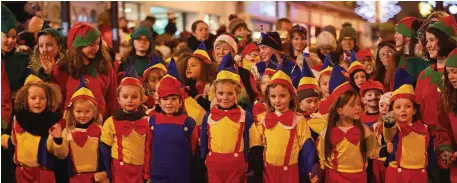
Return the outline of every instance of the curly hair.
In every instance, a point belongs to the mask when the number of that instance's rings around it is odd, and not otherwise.
[[[74,107],[75,106],[78,104],[88,103],[89,104],[91,109],[93,110],[94,114],[93,118],[95,123],[99,125],[102,125],[103,121],[102,115],[101,114],[97,108],[96,104],[92,103],[90,100],[80,99],[74,102],[66,112],[65,110],[64,117],[63,117],[66,121],[66,128],[69,129],[74,129],[76,126],[76,120],[73,113]]]
[[[75,79],[80,77],[81,73],[83,73],[85,68],[83,63],[84,55],[82,51],[83,47],[77,48],[72,47],[68,49],[67,53],[63,59],[60,63],[60,69],[66,71]],[[100,48],[92,62],[93,62],[96,67],[97,71],[103,74],[108,74],[113,68],[113,62],[109,54],[108,47],[100,41]]]
[[[38,44],[39,36],[37,39],[37,43],[33,49],[33,51],[30,57],[30,62],[28,67],[35,73],[39,73],[38,72],[41,67],[40,56],[39,46],[39,42]],[[43,36],[48,35],[52,37],[56,42],[58,47],[58,52],[55,58],[56,61],[61,60],[65,57],[65,51],[66,51],[63,44],[62,44],[61,40],[58,36],[53,34],[53,33],[48,30],[45,30],[41,35],[40,33],[40,37]]]
[[[45,93],[46,97],[46,109],[51,111],[54,112],[58,109],[59,106],[62,101],[62,95],[59,86],[49,83],[40,81],[38,82],[31,82],[26,84],[21,88],[19,90],[16,94],[14,100],[14,106],[16,110],[24,110],[28,109],[28,99],[29,89],[32,87],[38,87],[43,89]]]
[[[200,60],[202,64],[200,78],[199,78],[204,84],[213,82],[216,78],[217,72],[217,65],[216,63],[206,64],[201,61],[200,58],[194,57]],[[183,84],[187,85],[189,82],[189,78],[186,77],[186,72],[188,61],[192,57],[192,53],[186,53],[188,52],[181,54],[179,58],[178,59],[178,71],[184,82]]]

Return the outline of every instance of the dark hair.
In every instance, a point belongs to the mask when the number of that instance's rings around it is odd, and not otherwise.
[[[192,56],[192,53],[184,52],[186,53],[182,53],[178,59],[178,71],[184,82],[184,84],[188,84],[190,79],[186,77],[186,72],[188,60],[192,57],[196,58],[201,61],[202,65],[200,76],[200,80],[205,84],[213,82],[216,78],[217,72],[217,67],[216,63],[213,62],[210,64],[203,63],[200,58]]]
[[[365,73],[366,79],[367,80],[369,80],[370,77],[368,73],[363,69],[357,69],[355,70],[351,73],[349,74],[350,80],[350,82],[349,82],[352,86],[354,88],[357,90],[361,89],[356,85],[354,78],[355,79],[354,77],[356,73],[361,71]]]
[[[287,88],[287,86],[280,84],[269,84],[266,89],[264,98],[265,104],[266,104],[268,109],[270,112],[274,112],[275,110],[273,106],[272,106],[269,98],[270,90],[271,88],[275,88],[280,85],[281,86]],[[291,97],[291,101],[289,103],[289,109],[290,109],[295,112],[297,112],[299,103],[297,97],[297,95],[293,93],[290,93],[289,89],[288,92],[289,92]]]
[[[383,83],[384,87],[387,88],[386,85],[389,83],[384,83],[384,79],[386,75],[386,71],[387,71],[384,65],[382,64],[381,59],[379,53],[382,48],[387,46],[393,50],[394,53],[396,49],[394,43],[385,41],[387,42],[382,42],[378,44],[376,54],[376,58],[375,63],[376,67],[375,74],[376,72],[375,80],[380,82]]]
[[[277,30],[280,26],[281,28],[281,23],[283,22],[292,24],[291,20],[287,18],[280,18],[282,19],[278,19],[276,22],[276,28]]]
[[[454,88],[450,82],[448,75],[448,73],[446,69],[444,69],[443,76],[444,74],[443,85],[443,91],[441,97],[441,103],[443,108],[446,113],[452,112],[457,113],[457,89],[454,89]]]
[[[151,21],[149,22],[155,23],[156,19],[154,16],[148,16],[144,19],[147,21]]]
[[[294,54],[294,49],[292,43],[292,41],[295,36],[296,35],[301,36],[305,38],[306,41],[307,39],[307,29],[303,27],[303,29],[305,30],[301,31],[298,29],[291,29],[291,30],[288,36],[289,36],[289,42],[287,43],[286,50],[286,55],[292,58],[296,58],[296,56]],[[305,43],[305,49],[307,45]]]
[[[338,108],[341,108],[348,104],[351,99],[355,100],[360,97],[357,91],[352,89],[347,91],[338,97],[338,98],[331,107],[329,112],[327,125],[325,137],[325,147],[324,152],[325,156],[325,160],[328,164],[330,157],[332,153],[332,145],[330,140],[332,133],[332,129],[337,127],[337,122],[340,120],[337,111]],[[358,120],[354,120],[354,126],[360,130],[360,154],[361,152],[363,162],[367,162],[367,157],[368,151],[367,142],[365,136],[365,132],[364,125]]]
[[[420,112],[420,105],[417,103],[413,101],[411,101],[413,104],[413,106],[416,111],[416,112],[413,116],[412,121],[413,123],[417,121],[422,120],[422,116]],[[389,111],[392,111],[393,110],[393,106],[395,102],[395,100],[391,102],[389,107]]]
[[[198,20],[194,22],[193,22],[191,26],[192,33],[193,32],[195,32],[198,24],[202,23],[206,23],[205,24],[207,23],[202,20]]]
[[[403,55],[403,52],[399,51],[397,51],[393,53],[393,58],[388,64],[388,68],[386,74],[384,78],[384,82],[383,82],[386,89],[386,91],[392,91],[391,85],[393,85],[392,81],[396,71],[398,69],[398,65]]]
[[[415,57],[415,48],[418,42],[418,38],[414,36],[415,37],[410,37],[410,41],[408,47],[408,53],[409,57]],[[414,32],[417,32],[422,24],[423,22],[423,20],[419,19],[417,19],[413,21],[411,26]],[[405,48],[402,48],[401,51],[403,54]]]
[[[233,20],[234,19],[238,18],[239,17],[235,14],[230,14],[228,18],[229,22]]]
[[[443,11],[436,11],[432,13],[427,17],[427,21],[428,20],[435,18],[439,19],[440,20],[445,17],[449,16],[449,14]]]
[[[428,32],[434,35],[438,40],[438,44],[439,48],[438,52],[438,56],[443,57],[447,57],[451,51],[455,49],[457,46],[457,42],[452,38],[436,28],[431,27],[427,29],[427,33]]]

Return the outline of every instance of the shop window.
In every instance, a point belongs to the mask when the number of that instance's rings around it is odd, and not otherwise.
[[[205,13],[204,20],[209,26],[209,30],[211,34],[212,33],[215,34],[218,29],[220,25],[219,20],[219,16],[212,15],[206,14]]]
[[[141,17],[144,13],[143,12],[143,6],[139,6],[139,4],[137,3],[128,2],[124,2],[125,9],[122,8],[122,5],[120,9],[119,7],[119,15],[123,15],[129,22],[127,26],[130,27],[135,27],[142,21]]]
[[[151,7],[150,10],[151,16],[154,16],[156,19],[156,21],[154,25],[153,26],[154,32],[155,30],[158,34],[162,34],[165,33],[165,27],[167,26],[168,22],[168,16],[167,14],[170,9],[159,7]],[[177,12],[173,11],[176,17],[176,22],[177,30],[175,34],[177,37],[183,30],[183,13],[181,12]]]

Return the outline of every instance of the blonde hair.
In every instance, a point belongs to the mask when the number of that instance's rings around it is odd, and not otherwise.
[[[218,80],[215,80],[212,85],[214,87],[212,87],[215,94],[216,92],[216,85],[221,84],[229,83],[235,85],[236,87],[235,86],[235,91],[238,97],[240,95],[242,91],[241,92],[241,87],[240,83],[238,83],[230,79],[222,79]]]
[[[91,107],[94,113],[93,120],[94,118],[94,123],[99,124],[97,125],[102,125],[103,121],[102,115],[99,112],[96,105],[92,102],[90,100],[80,99],[78,100],[77,100],[71,105],[69,109],[66,110],[64,114],[64,118],[66,121],[66,128],[69,129],[74,129],[76,126],[76,120],[73,113],[74,108],[77,104],[88,103]]]
[[[60,90],[58,86],[57,85],[41,81],[37,81],[39,82],[31,82],[26,84],[21,88],[18,91],[15,96],[14,102],[14,106],[16,110],[24,110],[28,109],[28,99],[29,89],[32,87],[38,87],[44,90],[44,91],[46,98],[46,109],[51,111],[54,112],[58,109],[59,106],[62,101],[62,95]]]

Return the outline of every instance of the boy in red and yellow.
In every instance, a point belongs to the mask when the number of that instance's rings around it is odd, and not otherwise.
[[[365,106],[366,110],[360,117],[360,121],[365,124],[369,127],[371,128],[375,122],[376,122],[380,115],[379,114],[379,100],[381,96],[384,92],[384,87],[379,81],[369,80],[364,82],[360,85],[359,93],[362,98],[362,101]]]

